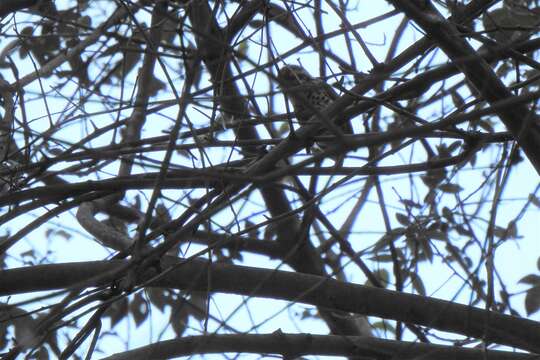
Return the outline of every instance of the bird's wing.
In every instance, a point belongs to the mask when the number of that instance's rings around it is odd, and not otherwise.
[[[336,100],[339,97],[337,93],[334,88],[325,82],[321,81],[320,80],[320,84],[324,89],[324,90],[332,100]]]
[[[333,87],[325,82],[321,81],[321,85],[330,98],[335,101],[339,96]],[[349,120],[348,120],[341,124],[342,131],[346,134],[353,134],[353,130]]]

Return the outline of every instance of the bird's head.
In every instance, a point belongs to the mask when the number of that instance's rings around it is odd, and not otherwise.
[[[311,82],[313,79],[311,75],[303,68],[297,65],[287,65],[279,70],[277,77],[282,87],[286,86],[287,87],[292,87]]]

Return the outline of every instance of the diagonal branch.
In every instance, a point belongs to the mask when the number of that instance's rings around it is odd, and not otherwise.
[[[198,0],[191,3],[189,14],[190,20],[196,39],[199,52],[211,76],[215,91],[215,98],[225,116],[230,116],[234,114],[243,114],[239,117],[235,117],[240,121],[245,121],[249,115],[247,104],[244,98],[240,93],[235,82],[231,81],[232,75],[228,59],[230,51],[226,33],[218,26],[207,2]],[[288,256],[284,260],[297,271],[321,275],[325,274],[323,263],[311,241],[299,243],[295,236],[289,236],[293,234],[298,234],[300,228],[298,220],[295,216],[289,216],[279,222],[277,228],[278,242]],[[284,191],[276,186],[267,186],[259,188],[271,216],[275,218],[292,213],[292,208]],[[335,315],[321,308],[320,312],[333,333],[350,334],[358,334],[359,330],[355,324],[354,319]],[[244,126],[237,129],[236,134],[240,140],[258,139],[258,136],[253,126]],[[255,174],[264,167],[254,166],[248,171],[248,175]],[[253,148],[245,147],[243,152],[249,154],[253,152]],[[281,158],[268,164],[272,169]],[[226,191],[226,195],[231,196],[235,193],[230,194]]]
[[[486,61],[480,57],[455,26],[444,18],[433,5],[425,1],[402,1],[392,0],[391,3],[413,20],[428,34],[447,55],[463,73],[474,86],[481,97],[491,104],[507,99],[511,99],[515,96],[511,92],[498,77]],[[534,112],[530,111],[524,104],[511,107],[499,109],[497,114],[523,150],[536,170],[540,175],[540,125],[540,121]]]

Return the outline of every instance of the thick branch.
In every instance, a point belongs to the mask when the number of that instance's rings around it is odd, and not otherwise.
[[[437,299],[337,281],[326,277],[297,273],[226,264],[211,264],[203,260],[194,259],[187,261],[169,257],[163,260],[165,275],[148,286],[229,293],[299,302],[326,308],[406,322],[481,339],[488,343],[495,343],[516,347],[533,352],[540,353],[540,323],[526,319],[490,312],[477,308]],[[127,264],[124,260],[113,260],[105,262],[68,263],[59,265],[43,265],[0,271],[0,296],[19,293],[87,286],[105,285],[115,280],[116,271]]]
[[[481,97],[491,104],[507,99],[511,99],[513,95],[495,73],[488,63],[480,57],[454,25],[445,19],[428,1],[400,1],[392,0],[391,2],[396,8],[401,10],[419,25],[437,44],[463,73],[475,87]],[[511,108],[500,109],[497,114],[522,148],[536,170],[540,174],[540,121],[534,112],[529,110],[526,105],[518,105]]]
[[[11,13],[33,6],[37,4],[39,0],[3,0],[1,4],[0,5],[0,18],[4,17]]]
[[[221,105],[221,110],[225,116],[242,115],[235,118],[239,121],[244,121],[249,115],[247,104],[232,78],[232,73],[229,62],[230,52],[226,34],[218,25],[207,2],[200,0],[196,0],[191,3],[189,14],[191,23],[195,34],[199,51],[212,79],[216,101]],[[297,234],[300,228],[298,219],[292,215],[279,222],[277,229],[278,241],[287,255],[283,260],[296,270],[320,275],[324,274],[324,266],[314,247],[310,241],[303,241],[300,247],[293,234]],[[259,188],[272,217],[278,217],[292,213],[292,208],[286,195],[282,189],[273,186]],[[322,316],[334,333],[355,335],[361,333],[353,319],[347,318],[342,316],[338,317],[323,309],[319,309]],[[259,138],[253,126],[242,126],[237,129],[236,133],[240,140],[249,140]],[[255,166],[249,169],[247,175],[253,175],[264,168]],[[244,153],[253,153],[254,147],[243,147]],[[279,159],[268,163],[268,169],[273,168]]]
[[[538,359],[538,355],[510,352],[467,348],[377,339],[372,337],[362,337],[302,334],[285,334],[279,331],[272,334],[256,334],[224,335],[192,336],[172,340],[157,342],[150,345],[110,356],[102,360],[159,359],[168,359],[173,357],[188,356],[195,354],[228,353],[280,354],[285,358],[290,359],[305,355],[334,356],[360,356],[364,358],[405,359],[442,360],[480,360],[484,359],[497,360],[513,360]]]

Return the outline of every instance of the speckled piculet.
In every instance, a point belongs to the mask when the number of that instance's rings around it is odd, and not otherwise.
[[[313,109],[318,111],[322,111],[330,105],[338,96],[332,87],[319,79],[314,78],[302,67],[295,65],[287,65],[279,70],[278,77],[280,86],[291,102],[294,108],[295,115],[300,125],[305,125],[311,118],[316,119]],[[340,129],[345,134],[354,134],[350,122],[346,121],[340,125]],[[323,150],[330,144],[326,141],[320,141],[316,144]],[[323,129],[319,135],[333,135],[329,130]],[[334,157],[334,161],[342,162],[343,156]],[[306,100],[310,104],[306,106]]]

